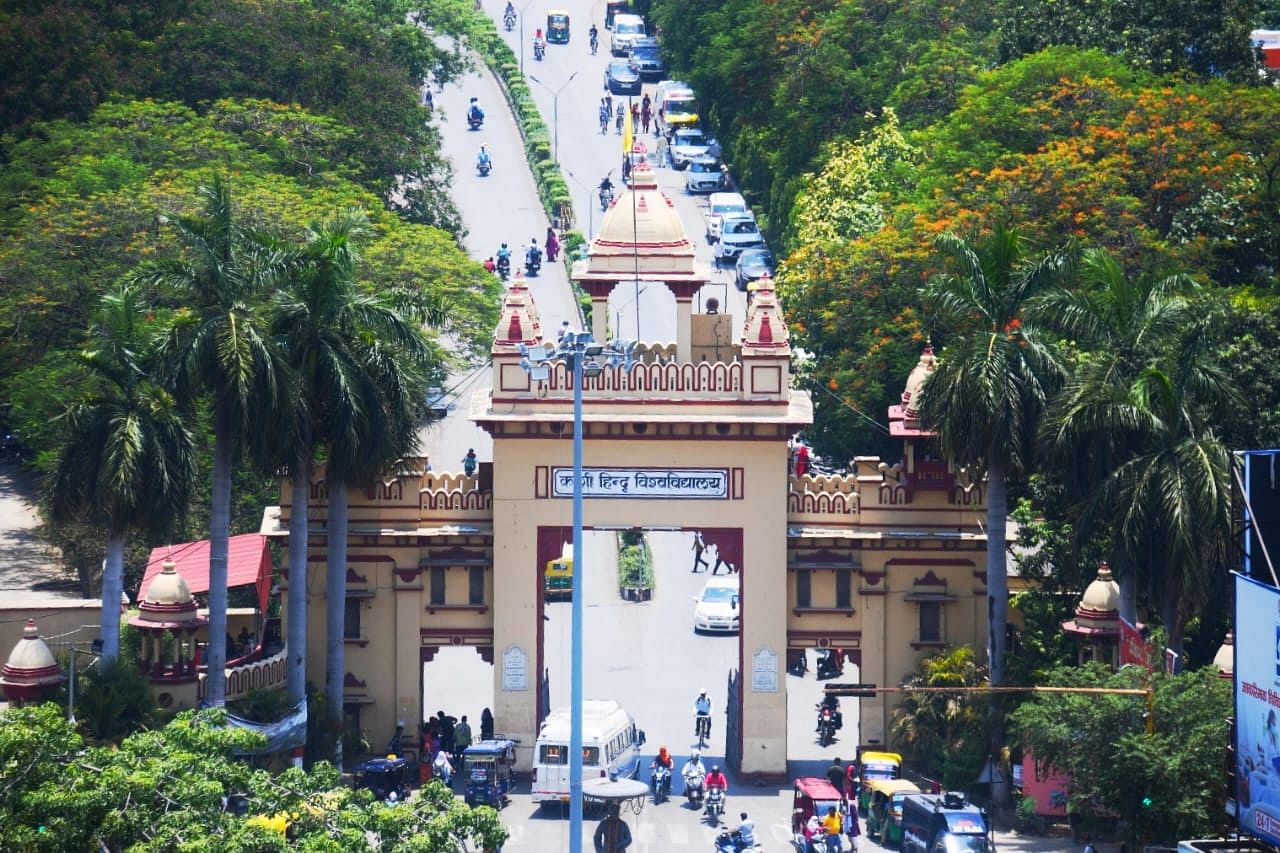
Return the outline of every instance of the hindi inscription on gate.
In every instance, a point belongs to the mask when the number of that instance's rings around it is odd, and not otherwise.
[[[608,468],[583,468],[582,473],[582,495],[587,498],[624,499],[729,499],[729,469],[649,468],[630,469]],[[552,496],[556,498],[572,498],[574,471],[572,467],[557,467],[552,469]]]

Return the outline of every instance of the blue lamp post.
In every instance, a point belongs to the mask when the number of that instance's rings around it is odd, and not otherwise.
[[[594,342],[590,332],[568,332],[562,337],[554,351],[549,352],[543,347],[527,348],[521,345],[521,366],[534,381],[544,381],[550,377],[550,362],[561,359],[569,363],[573,373],[573,488],[572,511],[573,539],[572,551],[574,567],[571,590],[571,676],[569,782],[570,786],[570,853],[581,853],[583,820],[582,776],[583,700],[583,611],[582,592],[583,498],[582,494],[583,452],[582,388],[584,376],[598,374],[608,365],[631,365],[632,344],[614,340],[609,347]]]

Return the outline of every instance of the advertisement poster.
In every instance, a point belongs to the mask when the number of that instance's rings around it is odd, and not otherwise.
[[[1271,654],[1236,655],[1234,679],[1237,722],[1236,741],[1239,818],[1240,830],[1272,844],[1280,844],[1280,591],[1237,574],[1235,578],[1235,648],[1266,649],[1265,639],[1272,639]]]
[[[1119,660],[1121,666],[1132,664],[1151,670],[1151,651],[1140,629],[1120,616],[1120,629]]]

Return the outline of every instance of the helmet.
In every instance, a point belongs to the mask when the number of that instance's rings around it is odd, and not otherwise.
[[[700,760],[700,752],[696,751],[694,751],[691,756],[692,761],[693,760]]]
[[[711,770],[714,773],[718,772],[719,768],[718,764],[713,764]]]

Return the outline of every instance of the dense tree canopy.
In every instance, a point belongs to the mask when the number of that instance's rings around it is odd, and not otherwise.
[[[259,747],[262,735],[226,726],[223,711],[185,712],[161,729],[131,734],[117,745],[87,745],[54,703],[0,712],[0,766],[6,767],[6,783],[0,791],[0,819],[6,848],[35,851],[104,850],[353,851],[399,851],[419,853],[461,853],[498,848],[508,836],[495,811],[489,807],[468,808],[439,782],[425,787],[408,803],[375,803],[368,792],[342,787],[334,767],[322,764],[307,773],[293,768],[277,776],[251,767],[234,753]],[[244,796],[247,815],[227,808],[227,797]]]

